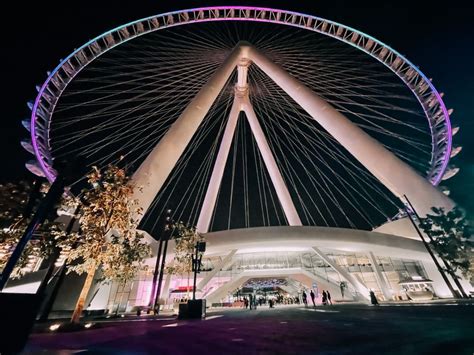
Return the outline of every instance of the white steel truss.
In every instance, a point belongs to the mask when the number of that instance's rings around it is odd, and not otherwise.
[[[302,83],[288,73],[281,67],[270,60],[255,47],[246,42],[240,42],[190,103],[132,177],[137,188],[134,195],[143,211],[147,210],[158,193],[220,92],[236,67],[238,72],[234,101],[229,117],[198,223],[198,231],[207,233],[228,154],[240,111],[244,111],[246,115],[288,222],[291,226],[301,225],[301,221],[256,116],[249,98],[247,78],[248,66],[253,62],[291,97],[381,182],[385,186],[395,195],[404,201],[404,194],[408,197],[420,215],[425,215],[434,206],[450,209],[455,205],[448,197],[438,190],[406,164]]]

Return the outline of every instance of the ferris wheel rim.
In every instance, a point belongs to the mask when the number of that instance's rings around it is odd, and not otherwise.
[[[98,36],[76,49],[58,64],[38,90],[38,94],[31,109],[30,129],[33,152],[45,177],[51,182],[55,180],[57,173],[52,167],[54,158],[51,153],[49,130],[52,118],[56,105],[66,88],[80,72],[101,55],[120,45],[143,35],[169,28],[189,24],[217,21],[240,21],[273,23],[313,31],[350,45],[364,52],[384,65],[399,77],[415,96],[422,107],[430,128],[431,140],[431,153],[430,170],[424,177],[434,186],[438,185],[447,170],[452,148],[452,129],[449,114],[440,94],[425,74],[409,60],[392,48],[371,36],[346,25],[308,14],[278,9],[246,6],[213,6],[179,10],[150,16],[121,25]],[[120,40],[115,42],[114,34]],[[148,24],[146,31],[143,24]],[[90,57],[85,54],[88,49]],[[394,58],[389,64],[389,58]],[[131,35],[129,29],[134,31]]]

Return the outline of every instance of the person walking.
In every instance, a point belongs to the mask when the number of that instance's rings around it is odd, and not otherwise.
[[[255,290],[254,289],[252,296],[252,305],[253,309],[257,309],[258,303],[257,294]]]
[[[254,309],[253,308],[253,295],[251,294],[249,294],[249,302],[250,310]]]
[[[340,290],[342,298],[343,300],[344,298],[344,293],[346,286],[346,285],[345,281],[341,281],[340,284]]]
[[[303,289],[302,296],[303,302],[305,306],[306,308],[307,306],[307,296],[305,291]]]
[[[371,289],[370,294],[371,304],[375,306],[378,306],[379,304],[375,294]]]
[[[327,294],[325,290],[323,290],[322,295],[322,304],[325,305],[327,304]]]
[[[314,294],[313,290],[310,291],[310,295],[313,305],[314,308],[315,306],[315,292]]]
[[[330,303],[332,305],[331,295],[328,289],[327,293],[327,297],[328,303]]]
[[[244,298],[244,305],[246,309],[248,309],[249,303],[248,299],[245,297]]]

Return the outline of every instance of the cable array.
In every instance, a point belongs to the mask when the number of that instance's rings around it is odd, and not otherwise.
[[[248,41],[327,101],[357,125],[422,174],[429,168],[432,143],[428,124],[421,107],[409,89],[385,66],[353,47],[313,32],[270,24],[237,21],[210,23],[165,29],[134,39],[104,54],[81,72],[65,91],[57,107],[50,127],[52,152],[55,158],[68,158],[81,153],[89,165],[121,164],[133,173],[240,40]],[[250,99],[303,224],[370,229],[393,217],[400,207],[398,200],[312,118],[254,64],[249,69]],[[241,112],[211,223],[211,230],[288,224],[245,116]],[[165,209],[173,208],[174,219],[196,224],[233,99],[236,77],[235,72],[230,78],[142,221],[142,226],[151,231],[155,229],[158,218]],[[79,179],[72,188],[78,191],[84,183]]]

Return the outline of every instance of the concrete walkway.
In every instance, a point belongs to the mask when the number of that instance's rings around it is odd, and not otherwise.
[[[420,305],[387,304],[377,307],[358,304],[348,304],[320,307],[281,306],[273,309],[262,307],[256,310],[235,309],[211,312],[204,321],[179,321],[173,318],[149,319],[141,321],[113,322],[102,324],[101,328],[72,333],[33,333],[25,350],[25,354],[38,353],[149,354],[355,354],[472,354],[474,350],[474,305],[470,302],[458,303],[432,303]]]

